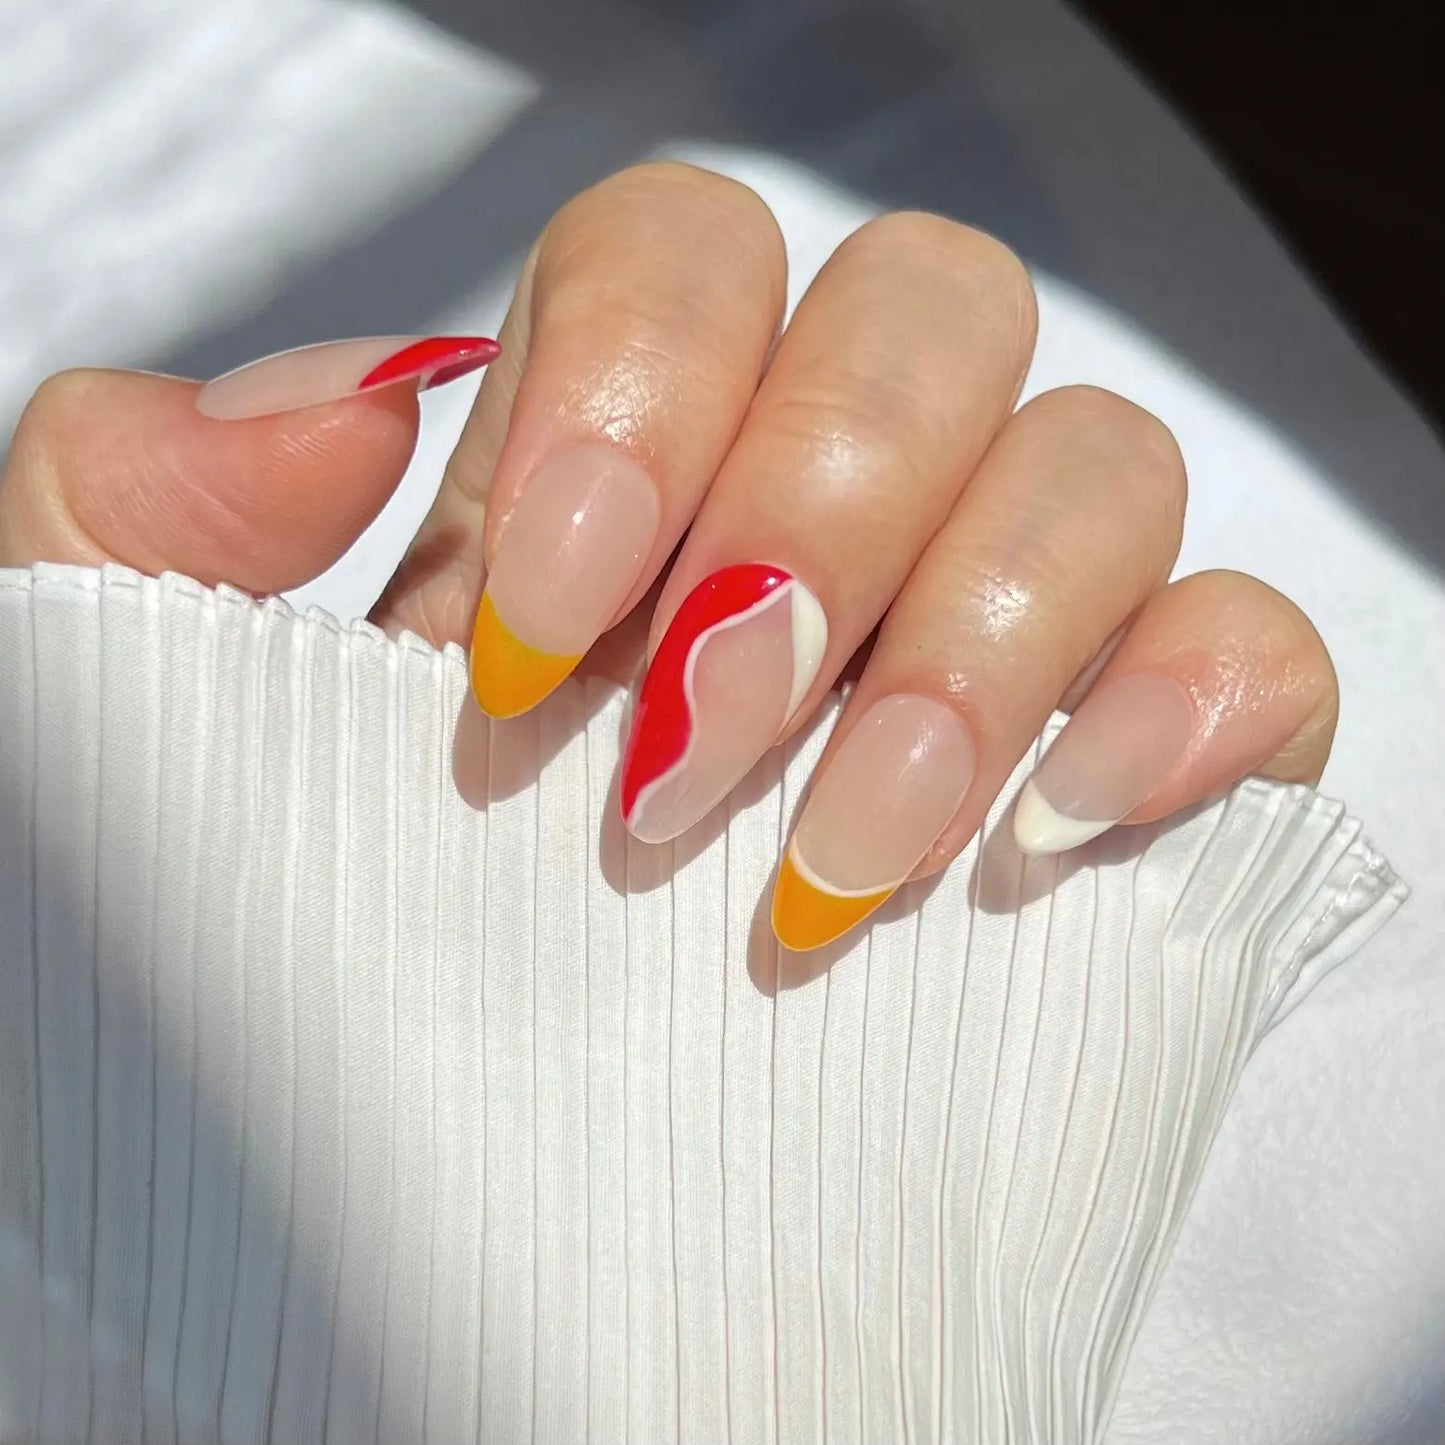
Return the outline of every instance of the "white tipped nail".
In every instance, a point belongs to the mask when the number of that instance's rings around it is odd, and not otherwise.
[[[1047,752],[1020,795],[1015,811],[1014,832],[1019,848],[1026,853],[1051,854],[1074,848],[1101,834],[1129,814],[1159,788],[1185,752],[1194,729],[1194,708],[1189,694],[1178,680],[1162,675],[1138,672],[1103,684],[1088,695]]]
[[[1066,851],[1093,839],[1109,829],[1116,820],[1094,820],[1069,818],[1056,810],[1045,799],[1031,778],[1022,789],[1015,807],[1013,826],[1015,841],[1020,851],[1032,855],[1047,855]]]

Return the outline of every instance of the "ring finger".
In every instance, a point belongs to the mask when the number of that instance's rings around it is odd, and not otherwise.
[[[1110,394],[1081,386],[1045,394],[1018,411],[994,444],[963,497],[891,609],[875,650],[821,761],[809,797],[780,867],[773,912],[775,932],[791,949],[817,948],[862,920],[922,865],[943,866],[976,831],[993,799],[1060,699],[1167,577],[1179,547],[1185,499],[1183,462],[1167,429],[1144,411]],[[1151,713],[1137,738],[1140,750],[1170,744],[1190,703],[1181,689],[1162,678],[1132,705]]]

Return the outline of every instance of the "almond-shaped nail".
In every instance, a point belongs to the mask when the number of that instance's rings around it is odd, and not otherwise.
[[[582,445],[555,454],[529,479],[505,521],[475,623],[470,661],[473,690],[481,709],[497,719],[515,716],[535,706],[574,669],[638,583],[656,540],[660,517],[659,494],[648,473],[631,458],[604,446]]]
[[[957,813],[975,774],[975,748],[969,729],[957,712],[935,699],[916,694],[894,694],[877,701],[852,728],[816,780],[780,866],[771,916],[776,937],[796,952],[820,947],[854,927],[880,906],[915,869]]]
[[[241,420],[302,409],[404,381],[415,382],[419,391],[438,386],[486,366],[500,354],[499,344],[490,338],[446,336],[426,337],[389,336],[346,340],[312,345],[278,353],[240,367],[204,385],[196,396],[195,404],[202,415],[221,420]]]
[[[677,836],[705,816],[739,782],[774,742],[817,678],[826,651],[828,628],[822,605],[804,583],[785,569],[765,564],[739,564],[712,573],[685,599],[660,643],[641,689],[622,767],[621,806],[627,828],[642,841],[661,842]]]
[[[1051,854],[1074,848],[1106,831],[1154,793],[1181,759],[1195,731],[1195,714],[1191,698],[1179,681],[1159,674],[1137,673],[1109,682],[1089,693],[1043,757],[1036,772],[1021,791],[1014,812],[1014,836],[1021,851],[1031,854]]]

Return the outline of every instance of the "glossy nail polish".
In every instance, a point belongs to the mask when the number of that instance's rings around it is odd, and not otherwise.
[[[655,543],[660,517],[659,495],[647,472],[631,458],[605,446],[587,445],[568,449],[548,459],[528,481],[505,522],[475,624],[470,661],[473,690],[481,709],[497,719],[514,716],[532,708],[569,674],[613,618],[639,580]]]
[[[682,604],[662,640],[642,686],[624,758],[621,797],[624,820],[635,836],[650,843],[674,838],[706,815],[744,776],[775,741],[816,680],[827,645],[827,618],[815,595],[788,570],[765,564],[742,564],[718,570],[698,585]]]
[[[486,366],[500,354],[498,343],[486,337],[391,337],[354,339],[313,345],[278,353],[246,365],[209,382],[196,394],[196,407],[204,415],[219,420],[240,420],[297,410],[405,381],[415,382],[419,391],[438,386]]]
[[[1126,816],[1160,786],[1182,757],[1194,733],[1195,717],[1191,698],[1179,681],[1159,674],[1137,673],[1108,683],[1090,692],[1043,757],[1036,772],[1021,791],[1015,808],[1014,831],[1018,847],[1027,854],[1048,854],[1069,850],[1099,835]]]
[[[975,750],[970,730],[956,711],[935,699],[916,694],[894,694],[877,701],[853,727],[814,782],[810,796],[782,860],[773,899],[772,919],[775,934],[786,947],[800,951],[820,947],[844,933],[877,909],[915,869],[958,811],[975,773]]]

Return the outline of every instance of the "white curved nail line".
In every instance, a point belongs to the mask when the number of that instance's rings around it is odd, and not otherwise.
[[[699,633],[690,647],[683,671],[683,692],[689,720],[688,741],[678,762],[641,788],[626,826],[644,842],[662,842],[668,839],[649,839],[639,829],[647,803],[660,787],[684,771],[692,756],[697,735],[696,714],[695,669],[703,648],[714,636],[750,621],[785,599],[789,600],[793,666],[792,686],[784,723],[790,720],[818,674],[826,649],[828,629],[826,615],[812,591],[791,576],[788,581],[750,607],[719,622]]]
[[[803,880],[816,890],[841,899],[859,899],[871,897],[881,893],[894,891],[906,881],[908,875],[893,882],[859,889],[842,889],[822,879],[803,859],[794,838],[788,846],[788,856],[795,870]]]
[[[1101,820],[1075,819],[1058,812],[1043,796],[1031,778],[1021,790],[1015,807],[1013,827],[1015,841],[1020,851],[1030,855],[1049,855],[1069,850],[1091,840],[1114,826],[1118,819]]]
[[[818,674],[826,651],[828,636],[827,618],[818,600],[805,585],[792,578],[779,590],[791,593],[791,621],[793,656],[793,682],[784,724],[790,722]]]

